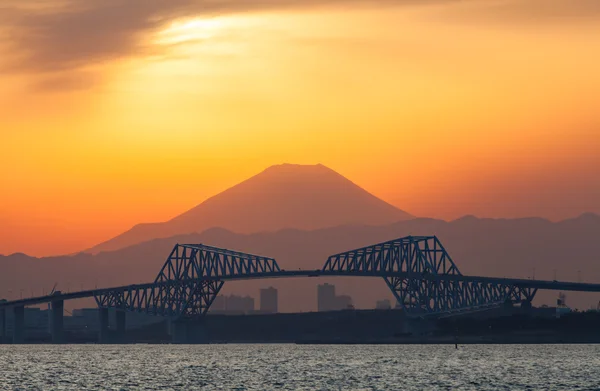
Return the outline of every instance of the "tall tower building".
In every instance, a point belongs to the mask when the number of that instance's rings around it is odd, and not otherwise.
[[[317,286],[318,311],[331,311],[336,309],[336,303],[335,286],[327,283]]]
[[[270,288],[260,289],[260,311],[264,313],[278,313],[278,290],[272,287],[268,287]]]

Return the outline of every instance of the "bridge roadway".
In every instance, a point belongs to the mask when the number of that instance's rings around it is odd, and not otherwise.
[[[455,281],[493,283],[517,286],[521,288],[529,288],[533,289],[588,292],[600,292],[600,284],[557,281],[505,278],[474,276],[439,274],[371,271],[354,271],[324,270],[318,269],[316,270],[284,270],[243,275],[208,276],[202,277],[203,280],[222,281],[274,278],[315,277],[376,277],[381,278],[392,277],[434,281]],[[0,309],[23,306],[32,306],[46,303],[94,297],[118,291],[123,291],[180,285],[186,280],[175,280],[177,281],[154,282],[114,287],[55,294],[0,302]]]

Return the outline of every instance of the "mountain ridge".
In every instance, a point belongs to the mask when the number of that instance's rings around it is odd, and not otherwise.
[[[483,217],[479,217],[472,215],[466,215],[452,220],[448,220],[426,217],[416,217],[410,221],[415,224],[429,222],[433,224],[455,224],[464,221],[466,217],[472,221],[484,222],[489,221],[501,223],[506,222],[537,221],[555,225],[569,224],[574,222],[577,223],[592,221],[600,223],[600,215],[592,212],[587,212],[576,216],[556,221],[540,217],[499,218]],[[172,237],[162,238],[154,238],[144,242],[138,243],[127,247],[133,247],[154,241],[167,240],[171,241],[175,238],[188,236],[196,234],[201,235],[217,232],[227,234],[231,234],[243,236],[250,236],[260,234],[277,234],[283,232],[302,232],[306,233],[316,231],[326,231],[332,229],[337,229],[357,227],[364,228],[374,228],[379,226],[363,224],[346,224],[338,226],[332,227],[327,227],[315,230],[307,230],[296,228],[283,228],[278,230],[249,233],[239,233],[226,228],[217,226],[208,228],[200,232],[194,232],[186,234],[173,235]],[[46,256],[34,256],[21,252],[17,252],[9,254],[0,254],[0,258],[17,257],[24,257],[32,259],[49,259],[79,256],[84,254],[90,256],[105,253],[110,253],[117,252],[122,249],[105,251],[93,254],[87,251],[82,251],[69,254]],[[404,223],[403,221],[387,225],[393,226]]]

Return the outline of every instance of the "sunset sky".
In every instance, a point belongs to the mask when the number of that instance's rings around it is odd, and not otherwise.
[[[541,216],[555,220],[600,210],[600,0],[389,0],[385,1],[191,0],[2,0],[0,10],[0,253],[25,252],[36,256],[78,251],[119,234],[138,222],[164,221],[276,163],[324,164],[383,199],[415,215],[451,219],[470,214],[485,217]]]

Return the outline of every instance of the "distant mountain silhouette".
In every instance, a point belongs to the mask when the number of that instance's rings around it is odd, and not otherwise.
[[[64,291],[85,288],[114,286],[153,281],[175,243],[202,243],[275,257],[281,268],[288,270],[302,268],[321,268],[329,254],[408,235],[437,235],[464,274],[525,278],[532,277],[535,267],[535,278],[553,280],[556,269],[556,279],[575,281],[580,277],[585,282],[600,282],[600,242],[597,237],[600,227],[600,216],[588,214],[579,217],[554,223],[540,218],[518,219],[484,219],[468,217],[449,222],[432,219],[415,219],[382,226],[345,226],[309,231],[293,229],[251,234],[237,234],[221,228],[212,228],[203,232],[153,240],[112,252],[105,252],[95,255],[83,253],[72,256],[35,258],[20,254],[0,258],[0,299],[12,290],[12,298],[18,297],[21,288],[24,296],[30,296],[30,288],[38,296],[43,288],[48,292],[57,281],[59,289]],[[340,293],[351,295],[359,308],[373,307],[377,299],[392,298],[384,282],[377,278],[305,278],[301,279],[277,279],[227,282],[224,289],[226,293],[249,294],[258,299],[258,288],[272,285],[280,290],[280,307],[285,311],[314,310],[316,306],[316,283],[333,282]],[[600,295],[568,293],[567,304],[587,308],[600,300]],[[537,298],[551,305],[558,292],[540,292]]]
[[[238,233],[252,233],[264,231],[274,231],[286,228],[311,230],[348,224],[382,225],[412,218],[413,216],[379,199],[332,170],[322,165],[300,165],[284,164],[271,167],[251,178],[219,194],[208,199],[192,209],[166,222],[135,225],[132,229],[89,250],[93,253],[114,250],[152,239],[203,231],[212,227],[222,227]]]

